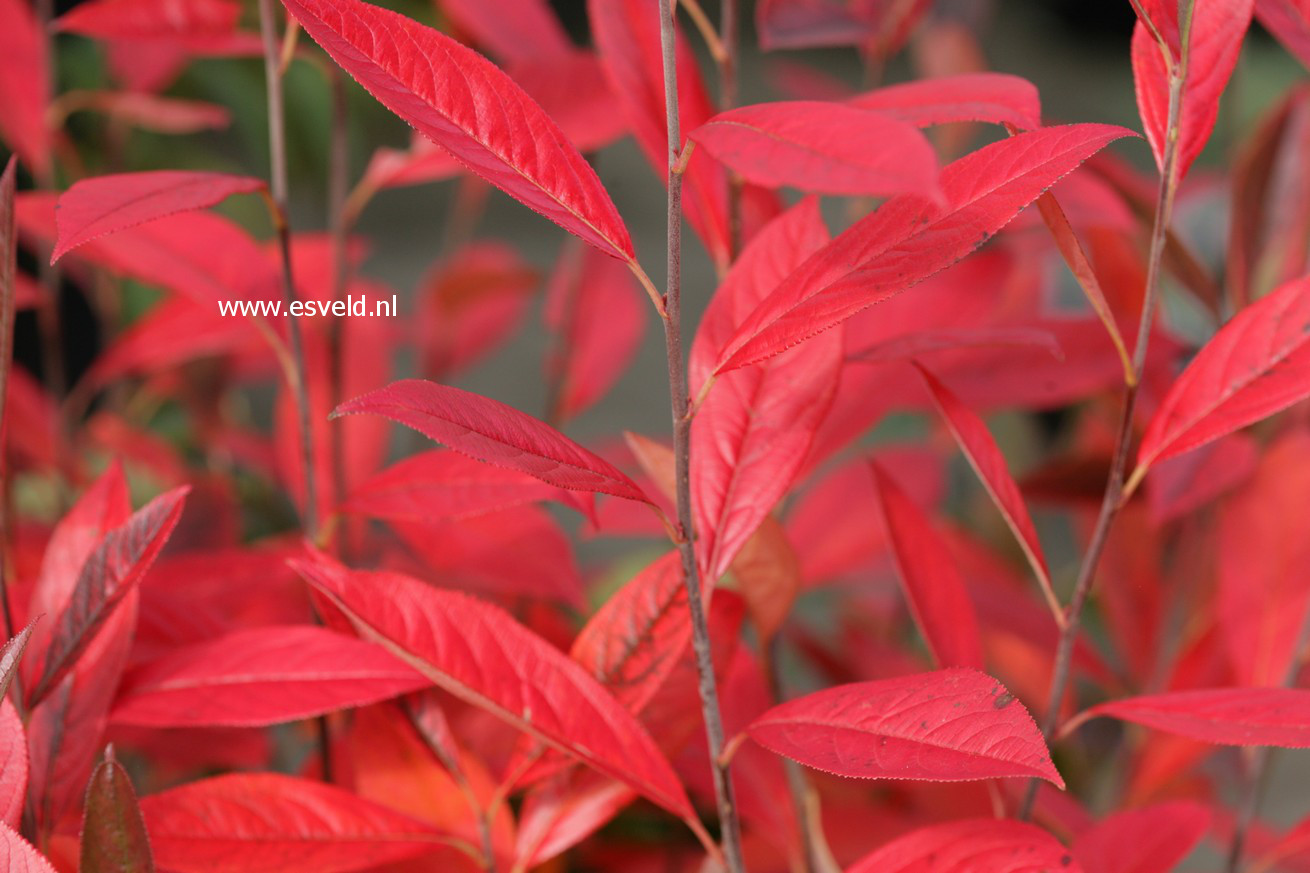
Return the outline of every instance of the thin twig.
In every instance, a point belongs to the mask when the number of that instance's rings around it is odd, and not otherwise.
[[[297,298],[293,273],[288,205],[288,186],[282,72],[283,46],[279,44],[273,0],[260,0],[259,9],[264,56],[270,145],[271,209],[280,255],[284,295],[289,307]],[[296,378],[288,388],[293,392],[297,410],[304,483],[303,533],[311,541],[318,541],[318,494],[315,460],[313,454],[311,422],[304,343],[298,318],[289,312],[287,323]],[[324,782],[333,782],[333,768],[331,756],[330,729],[326,715],[315,719],[321,775]]]
[[[280,73],[281,49],[273,0],[260,0],[259,4],[264,53],[270,144],[271,201],[274,207],[273,216],[280,253],[284,294],[289,305],[296,299],[290,244],[286,142],[282,81]],[[297,383],[292,386],[297,408],[305,491],[305,506],[303,516],[304,533],[312,541],[318,536],[316,467],[313,463],[311,421],[303,339],[298,319],[288,315],[288,327],[291,349],[298,376]]]
[[[8,379],[13,355],[13,339],[16,308],[16,293],[15,289],[17,241],[15,231],[14,206],[16,171],[16,158],[11,155],[0,179],[0,446],[5,444]],[[3,633],[6,640],[13,636],[15,628],[9,602],[6,572],[10,539],[8,525],[9,492],[7,486],[5,456],[0,452],[0,616],[3,620]]]
[[[1133,424],[1140,384],[1129,384],[1126,388],[1111,467],[1097,521],[1081,566],[1067,613],[1067,621],[1059,638],[1046,711],[1041,725],[1044,737],[1049,741],[1055,734],[1062,701],[1071,679],[1072,657],[1085,606],[1114,521],[1125,501],[1124,477],[1133,430]],[[1182,98],[1187,75],[1188,35],[1195,0],[1187,0],[1181,31],[1182,56],[1177,65],[1171,68],[1168,118],[1158,195],[1158,204],[1150,243],[1146,284],[1131,369],[1139,375],[1143,372],[1154,314],[1157,307],[1163,256],[1179,178],[1177,159]],[[1039,786],[1038,779],[1030,782],[1019,812],[1019,818],[1024,821],[1030,817]]]
[[[681,338],[681,286],[682,178],[679,168],[680,129],[674,21],[671,0],[660,0],[660,23],[666,105],[669,172],[668,185],[667,289],[664,302],[664,320],[674,442],[679,545],[688,595],[699,681],[699,688],[718,809],[724,859],[729,873],[744,873],[740,837],[740,826],[728,767],[718,764],[724,741],[724,734],[705,610],[695,553],[690,488],[690,428],[688,388]]]

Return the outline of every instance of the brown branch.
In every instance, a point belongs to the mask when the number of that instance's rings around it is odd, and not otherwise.
[[[673,9],[670,0],[660,0],[660,22],[666,108],[669,173],[668,184],[667,288],[664,303],[664,321],[674,441],[678,538],[689,602],[701,700],[722,836],[722,849],[728,873],[744,873],[738,815],[727,766],[719,763],[724,737],[710,641],[695,552],[690,489],[690,426],[688,388],[681,338],[681,288],[682,180],[679,149],[681,144]]]

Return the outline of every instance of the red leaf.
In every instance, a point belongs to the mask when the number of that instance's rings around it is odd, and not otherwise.
[[[14,828],[19,827],[27,791],[29,766],[27,748],[27,741],[22,721],[12,702],[7,699],[0,703],[0,821]]]
[[[715,371],[722,372],[764,360],[939,272],[973,251],[1058,180],[1100,149],[1130,132],[1107,125],[1075,125],[1028,132],[990,145],[945,167],[941,179],[946,204],[937,206],[914,194],[895,197],[810,257],[756,308],[721,354]]]
[[[342,873],[409,858],[450,842],[449,838],[429,826],[333,786],[274,773],[232,774],[194,782],[140,800],[159,867],[178,873]]]
[[[150,223],[119,232],[110,240],[87,242],[75,256],[123,275],[176,292],[210,309],[216,301],[234,299],[282,299],[279,274],[258,244],[240,226],[218,214],[204,211],[174,215],[170,221]],[[18,219],[21,232],[53,242],[55,235],[54,196],[44,192],[30,192],[19,198]]]
[[[1158,526],[1179,519],[1209,503],[1248,480],[1256,468],[1259,458],[1259,447],[1254,439],[1246,434],[1236,433],[1219,439],[1193,452],[1156,464],[1146,486],[1152,521]]]
[[[353,572],[319,554],[312,560],[296,561],[297,570],[349,616],[360,632],[408,662],[436,684],[610,776],[628,783],[653,801],[687,820],[694,813],[673,770],[640,724],[581,667],[498,608],[457,592],[439,590],[400,574]]]
[[[963,579],[946,545],[934,529],[928,517],[900,488],[876,461],[872,467],[887,532],[904,590],[917,624],[940,666],[983,668],[983,654],[977,621]]]
[[[56,620],[52,639],[44,654],[43,665],[36,683],[26,691],[30,706],[54,688],[73,666],[124,597],[135,588],[167,541],[178,521],[189,487],[182,487],[160,496],[131,516],[125,523],[109,532],[86,560],[65,608]]]
[[[1154,462],[1181,454],[1273,414],[1310,395],[1310,278],[1290,282],[1236,314],[1199,352],[1169,390],[1150,423],[1139,448],[1137,478]]]
[[[528,792],[520,814],[516,850],[518,858],[514,869],[532,869],[547,862],[590,836],[636,798],[635,793],[623,783],[608,779],[591,771],[576,768]]]
[[[463,519],[529,503],[543,501],[559,494],[559,490],[525,473],[480,462],[450,451],[437,449],[420,453],[404,459],[376,474],[357,488],[344,504],[343,510],[376,518],[427,522]]]
[[[58,19],[55,27],[60,31],[109,40],[156,40],[174,44],[227,37],[235,31],[241,12],[240,4],[231,0],[95,0],[79,5]]]
[[[575,417],[603,398],[623,375],[638,351],[646,328],[646,302],[631,273],[611,260],[600,257],[593,251],[569,247],[561,257],[548,289],[545,320],[557,337],[557,353],[548,364],[555,387],[552,419],[560,421]]]
[[[1038,777],[1063,788],[1064,783],[1053,766],[1039,730],[1024,707],[995,680],[972,669],[956,668],[937,672],[833,687],[777,706],[755,720],[746,730],[752,739],[771,750],[815,769],[849,777],[953,781],[1011,777]]]
[[[1073,854],[1086,873],[1168,873],[1187,857],[1209,830],[1212,817],[1210,809],[1198,802],[1176,801],[1112,814],[1079,836],[1073,844]]]
[[[824,194],[882,196],[909,192],[930,197],[937,194],[937,156],[926,138],[911,125],[883,115],[840,104],[804,101],[793,101],[744,106],[721,113],[687,134],[690,139],[750,182],[769,187],[788,186]]]
[[[69,251],[92,240],[177,213],[202,209],[215,205],[235,194],[257,192],[265,189],[264,181],[255,178],[208,172],[166,170],[101,176],[79,181],[59,197],[56,216],[58,238],[51,260],[52,265]]]
[[[1255,12],[1261,22],[1283,45],[1305,65],[1310,68],[1310,8],[1304,0],[1255,0]]]
[[[442,585],[472,592],[559,601],[577,609],[584,603],[582,582],[570,541],[552,514],[538,506],[520,505],[453,521],[390,521],[390,526]]]
[[[710,585],[726,571],[737,552],[790,487],[806,459],[812,441],[832,402],[842,361],[842,334],[836,333],[761,365],[724,375],[713,387],[693,420],[691,441],[693,505],[696,520],[698,561]],[[751,241],[724,281],[706,313],[691,352],[691,378],[693,386],[708,375],[710,361],[763,296],[828,238],[815,199],[808,199],[769,224]]]
[[[424,370],[434,378],[447,378],[479,361],[509,338],[518,326],[541,281],[537,271],[524,261],[513,246],[494,240],[480,240],[461,248],[451,257],[442,261],[423,281],[420,304],[422,315],[417,328]]]
[[[990,873],[1047,873],[1057,869],[1069,873],[1082,873],[1082,869],[1071,858],[1067,849],[1047,832],[1027,823],[1002,819],[969,819],[924,827],[896,839],[847,868],[846,873],[974,873],[981,870]]]
[[[757,632],[762,640],[771,640],[784,623],[803,584],[800,562],[791,545],[781,524],[771,517],[766,517],[760,526],[739,551],[731,566],[731,571]]]
[[[1071,730],[1090,718],[1105,716],[1142,725],[1160,731],[1214,744],[1244,746],[1310,747],[1310,689],[1269,688],[1223,688],[1180,691],[1126,698],[1105,703],[1087,710],[1066,724],[1064,731]]]
[[[1189,62],[1182,97],[1177,150],[1177,179],[1183,178],[1210,138],[1217,118],[1221,96],[1235,67],[1252,16],[1254,0],[1212,0],[1195,4],[1190,35]],[[1147,8],[1155,27],[1167,42],[1173,61],[1167,64],[1161,48],[1144,22],[1138,21],[1132,38],[1132,58],[1139,111],[1158,166],[1163,170],[1168,121],[1171,65],[1176,65],[1183,51],[1180,38],[1179,5],[1168,0],[1147,0]]]
[[[0,866],[11,873],[56,873],[55,868],[29,843],[8,825],[0,822]]]
[[[418,380],[402,380],[342,404],[333,412],[332,417],[362,413],[378,414],[412,428],[470,457],[503,467],[518,470],[560,488],[603,493],[650,503],[639,487],[615,467],[542,422],[497,401],[451,387]]]
[[[482,178],[607,254],[629,262],[635,257],[626,227],[594,171],[542,109],[507,76],[486,59],[448,37],[389,10],[354,0],[283,0],[288,10],[323,48],[383,104],[456,157]]]
[[[51,135],[46,123],[46,112],[50,97],[47,40],[38,23],[31,4],[23,0],[0,0],[0,20],[5,23],[0,29],[0,106],[6,107],[0,115],[0,134],[9,146],[38,177],[48,176],[51,164]]]
[[[597,50],[613,91],[646,158],[662,179],[667,179],[669,149],[666,121],[662,52],[658,9],[643,0],[588,0],[588,17]],[[684,208],[688,223],[696,230],[715,263],[725,267],[733,260],[728,220],[728,179],[723,167],[712,161],[691,161],[684,176]],[[715,111],[693,52],[679,29],[675,35],[680,124],[683,135],[707,121]]]
[[[1010,473],[1005,459],[983,420],[925,368],[916,364],[928,387],[938,408],[963,452],[1023,550],[1053,611],[1059,615],[1061,607],[1052,589],[1049,570],[1034,526],[1019,488]]]
[[[1041,106],[1037,88],[1026,79],[1008,74],[981,72],[931,78],[896,84],[865,93],[850,99],[851,105],[870,110],[919,126],[927,126],[960,122],[989,122],[1027,130],[1041,127]]]
[[[81,834],[79,873],[154,873],[154,864],[149,839],[130,777],[107,749],[104,761],[94,769],[88,785]]]
[[[762,47],[768,50],[783,48],[806,48],[837,45],[858,45],[874,53],[875,57],[884,57],[896,51],[930,4],[924,0],[861,0],[855,3],[848,0],[760,0],[756,7],[756,24]]]
[[[116,723],[158,727],[261,726],[311,717],[340,709],[364,705],[427,687],[427,680],[378,647],[328,630],[309,626],[249,628],[175,650],[127,674],[111,719]]]
[[[609,691],[630,712],[638,714],[660,689],[688,647],[691,637],[691,626],[687,603],[687,592],[679,554],[675,550],[651,563],[609,598],[580,631],[571,648],[570,656]]]
[[[493,5],[474,0],[440,0],[439,5],[442,11],[458,29],[471,35],[478,44],[506,61],[534,60],[538,59],[555,60],[572,52],[572,43],[546,0],[508,0]]]
[[[1214,607],[1220,617],[1218,631],[1233,671],[1233,684],[1245,686],[1283,686],[1298,669],[1303,630],[1310,601],[1304,568],[1310,565],[1310,539],[1305,536],[1305,499],[1310,490],[1310,434],[1301,428],[1290,430],[1266,447],[1252,482],[1221,505],[1216,532],[1217,556],[1209,558],[1218,566]]]
[[[225,128],[230,124],[231,116],[228,110],[219,104],[162,97],[151,94],[131,91],[91,91],[77,93],[76,106],[100,112],[118,120],[145,130],[171,134],[184,134]],[[65,95],[66,100],[74,95]]]

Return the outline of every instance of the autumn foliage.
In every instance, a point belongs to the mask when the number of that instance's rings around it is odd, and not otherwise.
[[[401,12],[357,0],[87,0],[67,8],[0,0],[0,139],[12,154],[0,190],[0,854],[10,871],[286,873],[575,870],[818,873],[1166,873],[1171,870],[1304,871],[1310,864],[1310,808],[1270,811],[1260,803],[1279,748],[1310,748],[1310,419],[1310,88],[1301,82],[1221,139],[1215,124],[1248,35],[1265,31],[1310,66],[1308,0],[1130,0],[1138,21],[1120,56],[1134,77],[1141,128],[1045,118],[1035,83],[986,68],[974,33],[930,0],[588,1],[585,39],[567,30],[546,0],[441,0]],[[370,275],[361,215],[395,188],[440,185],[453,192],[440,253],[400,318],[286,315],[291,301],[390,300],[394,290]],[[269,169],[124,163],[131,136],[201,135],[229,124],[228,109],[171,93],[191,63],[228,64],[266,85]],[[327,213],[309,225],[287,180],[296,145],[283,122],[283,81],[294,69],[324,94]],[[550,343],[531,374],[541,417],[458,385],[475,364],[511,344],[527,312],[538,311]],[[604,414],[605,435],[580,441],[658,326],[667,432],[641,433]],[[524,218],[556,254],[545,272],[478,219],[495,190],[540,215]],[[59,300],[88,300],[106,346],[72,370]],[[351,116],[366,94],[415,129],[408,148],[374,147]],[[665,251],[634,245],[628,201],[668,218]],[[817,50],[858,54],[868,79],[862,91],[812,64]],[[597,155],[629,137],[654,172],[599,173]],[[68,88],[59,60],[69,50],[96,59],[100,86]],[[769,102],[742,101],[746,54],[772,71]],[[700,248],[714,275],[682,274],[683,253]],[[873,87],[885,70],[923,74]]]

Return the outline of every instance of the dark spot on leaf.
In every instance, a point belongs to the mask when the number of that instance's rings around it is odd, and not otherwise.
[[[1014,699],[1013,695],[1008,692],[997,697],[993,702],[993,706],[997,709],[1002,709],[1009,705]]]

